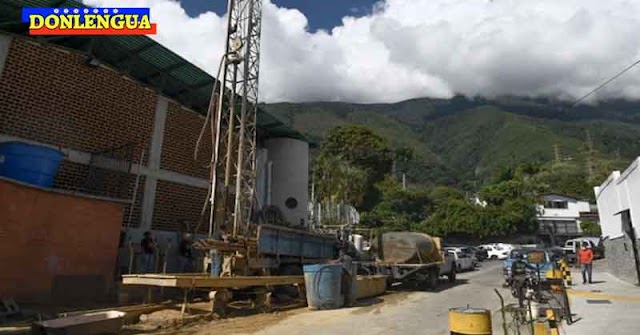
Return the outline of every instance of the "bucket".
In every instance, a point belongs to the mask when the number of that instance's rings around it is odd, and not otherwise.
[[[341,291],[342,268],[342,264],[317,264],[315,265],[304,265],[303,269],[306,289],[307,302],[310,309],[319,310],[340,308],[344,303],[344,298]]]
[[[61,161],[64,155],[61,151],[41,146],[18,142],[4,142],[0,144],[0,176],[6,177],[30,184],[43,187],[51,187]]]
[[[461,335],[492,335],[492,329],[491,314],[489,310],[472,308],[467,307],[465,308],[453,308],[449,310],[449,326],[450,334]]]

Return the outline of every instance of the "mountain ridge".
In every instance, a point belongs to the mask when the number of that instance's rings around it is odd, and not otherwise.
[[[640,102],[621,100],[604,101],[596,105],[583,105],[572,108],[569,103],[541,98],[503,97],[492,99],[456,96],[450,99],[417,98],[390,104],[357,104],[337,102],[276,103],[264,105],[265,110],[316,141],[321,141],[329,129],[344,124],[357,124],[366,126],[388,139],[393,147],[406,146],[412,148],[418,157],[407,168],[408,177],[414,182],[430,184],[459,184],[465,181],[486,179],[492,171],[501,166],[530,162],[548,162],[555,159],[558,150],[562,159],[584,161],[587,144],[587,134],[591,137],[593,148],[607,157],[629,162],[640,153]]]

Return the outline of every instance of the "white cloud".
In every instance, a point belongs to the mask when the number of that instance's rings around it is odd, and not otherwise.
[[[299,10],[280,8],[265,0],[263,8],[263,26],[260,99],[268,102],[334,100],[360,102],[390,102],[416,97],[447,97],[457,92],[473,95],[558,95],[568,97],[579,97],[640,57],[640,2],[629,0],[492,0],[389,0],[377,6],[371,15],[357,18],[345,16],[341,25],[328,32],[322,31],[311,33],[306,30],[307,19]],[[226,18],[209,12],[191,19],[175,0],[85,0],[86,4],[109,6],[150,6],[159,31],[156,40],[214,75],[223,49]],[[601,98],[608,97],[640,98],[640,65],[596,95]]]

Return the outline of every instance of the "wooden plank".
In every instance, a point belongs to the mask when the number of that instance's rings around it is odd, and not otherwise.
[[[177,278],[156,278],[152,277],[146,278],[137,276],[135,277],[123,278],[123,284],[128,285],[145,285],[165,287],[181,287],[176,285],[178,281]]]
[[[191,288],[243,288],[255,286],[270,286],[285,285],[304,284],[304,276],[258,276],[236,277],[210,277],[202,274],[196,275],[187,275],[181,274],[179,275],[127,275],[123,276],[123,284],[128,285],[140,285],[170,287]]]

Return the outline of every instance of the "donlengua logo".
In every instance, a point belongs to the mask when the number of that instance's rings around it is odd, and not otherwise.
[[[29,35],[151,35],[156,34],[156,23],[151,23],[150,8],[23,8],[21,20],[29,24]]]

